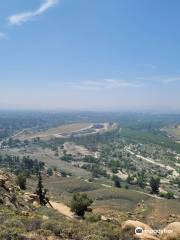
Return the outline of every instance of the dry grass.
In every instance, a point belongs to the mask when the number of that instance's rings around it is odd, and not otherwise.
[[[49,149],[43,149],[40,147],[33,147],[35,148],[30,148],[26,150],[23,148],[19,149],[15,148],[13,149],[9,149],[1,150],[2,155],[7,154],[14,155],[22,157],[23,156],[29,156],[33,159],[36,159],[45,162],[47,167],[52,167],[57,166],[55,167],[59,170],[62,170],[73,175],[74,176],[79,177],[83,177],[87,178],[90,177],[90,173],[85,170],[74,166],[70,163],[65,161],[62,161],[59,156],[55,156],[55,152]]]
[[[173,126],[171,127],[165,128],[165,130],[169,136],[171,136],[178,140],[180,140],[180,128],[176,128]]]

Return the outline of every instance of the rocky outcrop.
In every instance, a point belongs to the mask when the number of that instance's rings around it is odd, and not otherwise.
[[[159,229],[157,229],[153,230],[150,226],[139,221],[127,220],[122,226],[122,239],[125,240],[129,239],[149,240],[180,240],[180,222],[174,222],[168,225],[163,229],[160,229],[159,233],[157,230]]]
[[[13,177],[9,174],[0,170],[0,190],[1,194],[0,199],[0,204],[3,204],[10,207],[18,207],[18,203],[16,193],[18,189],[18,188],[14,182]]]
[[[4,189],[5,191],[10,192],[14,189],[14,186],[12,182],[13,182],[12,177],[8,174],[0,170],[0,187]]]
[[[166,226],[164,230],[161,235],[161,240],[179,240],[180,238],[180,222],[174,222]]]
[[[129,238],[134,239],[152,240],[158,240],[154,236],[149,234],[143,231],[152,232],[152,228],[146,224],[143,223],[139,221],[127,220],[122,226],[122,232],[123,238],[124,240]],[[136,234],[136,229],[137,231],[139,227],[139,234]]]
[[[38,195],[34,193],[27,192],[24,194],[24,198],[25,202],[31,203],[35,208],[41,207],[40,206],[40,204]]]
[[[39,199],[38,195],[33,193],[27,192],[24,194],[24,198],[26,202],[29,202],[34,203],[32,202],[37,201],[38,203]]]
[[[140,227],[144,230],[152,230],[151,227],[146,224],[143,223],[139,221],[138,221],[129,220],[125,222],[122,226],[122,230],[125,231],[130,231],[134,233],[135,233],[135,229],[138,227]]]
[[[144,233],[140,235],[134,235],[134,239],[145,240],[158,240],[160,239],[152,235],[147,233]]]

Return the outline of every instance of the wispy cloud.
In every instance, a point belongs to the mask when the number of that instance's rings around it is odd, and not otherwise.
[[[5,33],[1,32],[0,33],[0,40],[7,39],[7,35]]]
[[[161,80],[162,83],[167,84],[173,83],[179,81],[180,81],[180,77],[168,77],[170,78],[165,78]]]
[[[141,64],[137,64],[138,67],[147,68],[152,69],[156,69],[157,68],[154,64],[148,63],[143,63]]]
[[[171,84],[179,81],[180,83],[180,76],[169,76],[171,75],[167,76],[159,75],[159,76],[143,77],[135,78],[138,79],[141,81],[148,83],[148,82],[151,83],[156,84],[154,83],[167,84]]]
[[[24,23],[33,19],[33,18],[41,15],[45,12],[50,8],[57,4],[60,1],[58,0],[45,0],[39,8],[33,11],[24,12],[13,15],[8,18],[8,21],[10,25],[20,25]]]
[[[71,85],[73,88],[85,90],[93,90],[110,89],[124,88],[133,87],[142,87],[144,84],[140,82],[135,82],[126,80],[110,79],[103,79],[105,80],[93,81],[82,81]]]
[[[134,77],[133,80],[119,79],[110,79],[99,80],[97,81],[93,80],[79,81],[75,83],[70,83],[72,88],[78,89],[81,90],[86,90],[95,91],[109,89],[131,88],[138,88],[146,86],[152,86],[152,85],[156,86],[156,84],[171,84],[179,81],[180,83],[180,77],[176,76],[153,76],[151,77]]]

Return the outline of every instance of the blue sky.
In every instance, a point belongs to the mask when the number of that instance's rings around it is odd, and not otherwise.
[[[0,108],[41,109],[68,109],[109,110],[147,110],[180,111],[180,33],[179,29],[180,19],[180,0],[174,0],[64,0],[1,0],[0,5]]]

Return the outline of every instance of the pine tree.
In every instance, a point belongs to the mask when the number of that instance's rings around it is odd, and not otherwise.
[[[154,194],[158,194],[159,192],[160,182],[160,178],[158,177],[152,176],[154,177],[151,177],[150,181],[150,185],[152,193]]]
[[[38,179],[38,183],[36,192],[39,197],[39,201],[41,205],[45,205],[47,204],[46,195],[47,191],[48,190],[44,189],[42,182],[41,172],[39,170]]]

